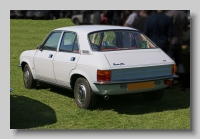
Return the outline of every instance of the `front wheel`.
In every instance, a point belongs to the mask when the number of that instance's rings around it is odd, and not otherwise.
[[[75,84],[74,91],[74,95],[77,106],[81,108],[87,109],[91,109],[95,106],[96,102],[96,94],[94,93],[93,92],[88,82],[85,78],[78,78]]]
[[[26,64],[23,69],[23,79],[25,88],[30,89],[35,87],[36,86],[36,82],[33,77],[30,69],[28,65],[29,64]]]
[[[79,25],[80,23],[78,19],[76,17],[75,19],[74,17],[73,22],[75,25]]]
[[[156,101],[161,100],[163,98],[164,94],[164,90],[162,90],[164,89],[150,92],[143,93],[143,96],[146,100],[150,100],[151,102],[151,100]]]

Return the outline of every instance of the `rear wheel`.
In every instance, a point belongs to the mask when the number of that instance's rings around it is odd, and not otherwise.
[[[96,94],[94,93],[93,92],[88,82],[85,78],[78,78],[75,84],[74,91],[74,95],[77,106],[81,108],[87,109],[91,109],[95,106],[96,102]]]
[[[30,89],[35,87],[36,86],[36,82],[33,77],[30,69],[27,63],[24,67],[23,72],[23,79],[25,88]]]
[[[143,93],[143,97],[147,100],[150,100],[157,101],[162,99],[164,95],[164,90],[159,90],[155,91]]]

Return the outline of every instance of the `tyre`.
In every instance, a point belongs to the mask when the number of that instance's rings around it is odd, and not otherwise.
[[[27,63],[24,67],[23,72],[23,80],[25,88],[30,89],[35,87],[36,86],[36,82],[33,77],[30,69]]]
[[[78,19],[76,17],[75,19],[74,17],[73,22],[75,25],[79,25],[80,23]]]
[[[75,84],[74,91],[74,95],[76,103],[79,108],[87,109],[91,109],[94,108],[94,107],[96,103],[96,94],[94,93],[93,92],[88,82],[85,78],[78,78]]]
[[[143,93],[143,97],[147,100],[153,101],[157,101],[162,99],[164,95],[164,90],[159,90],[155,91]]]

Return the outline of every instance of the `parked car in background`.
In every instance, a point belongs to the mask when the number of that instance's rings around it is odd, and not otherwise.
[[[36,14],[34,14],[36,19],[51,19],[52,15],[51,11],[49,10],[38,10],[34,13]]]
[[[85,14],[85,18],[84,16],[83,12],[82,14],[83,11],[73,11],[73,14],[71,18],[72,22],[77,25],[84,24],[93,24],[94,12],[93,10],[84,11],[86,12]],[[103,15],[102,16],[102,11],[99,11],[101,15],[101,19]]]
[[[14,19],[15,13],[14,15],[14,10],[10,10],[10,19]]]
[[[118,95],[140,93],[147,99],[154,100],[160,100],[164,94],[164,89],[171,84],[173,79],[176,78],[174,61],[157,46],[142,33],[135,29],[127,27],[99,25],[85,25],[80,26],[75,26],[58,28],[51,31],[42,44],[38,46],[38,49],[25,51],[20,54],[20,64],[22,69],[24,86],[29,89],[35,87],[37,81],[45,82],[73,90],[76,103],[79,108],[90,109],[95,107],[97,96],[104,96],[105,99],[108,99],[110,95]]]
[[[53,18],[53,14],[51,10],[28,10],[26,13],[26,18],[29,19],[52,19]]]
[[[33,19],[35,15],[33,14],[35,14],[35,10],[27,10],[25,18],[28,19]]]
[[[13,19],[21,19],[25,18],[25,16],[26,10],[10,10],[10,18]]]
[[[70,18],[71,20],[72,14],[72,10],[60,10],[59,13],[59,18]]]

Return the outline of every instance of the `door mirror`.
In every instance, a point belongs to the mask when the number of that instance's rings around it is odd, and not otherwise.
[[[38,45],[37,48],[38,49],[41,51],[43,50],[42,47],[42,45]]]
[[[38,45],[36,49],[39,49],[41,46],[42,45]]]

